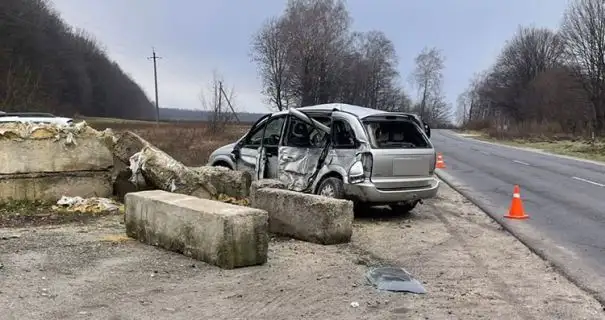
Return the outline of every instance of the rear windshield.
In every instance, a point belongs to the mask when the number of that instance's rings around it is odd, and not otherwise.
[[[365,120],[363,123],[369,137],[372,147],[378,149],[411,148],[431,148],[430,142],[425,137],[423,133],[415,123],[407,120]]]

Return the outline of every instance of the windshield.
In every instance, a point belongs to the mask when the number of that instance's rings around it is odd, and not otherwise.
[[[431,148],[430,142],[425,137],[423,133],[416,124],[410,121],[401,119],[402,120],[370,120],[362,121],[369,137],[371,146],[376,149],[414,148]]]

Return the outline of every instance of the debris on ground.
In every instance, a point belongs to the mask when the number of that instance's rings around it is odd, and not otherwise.
[[[113,200],[107,198],[95,197],[90,198],[74,197],[63,196],[62,198],[58,200],[56,208],[72,212],[94,213],[107,212],[111,212],[115,213],[119,212],[123,213],[124,209],[123,205]]]
[[[425,294],[426,290],[418,280],[414,279],[408,271],[402,268],[392,267],[377,267],[369,270],[366,274],[367,280],[375,287],[380,290],[399,292],[407,292],[421,294]]]
[[[388,215],[389,209],[374,208],[355,222],[351,244],[328,246],[274,237],[269,244],[268,263],[262,266],[226,271],[166,250],[160,250],[133,240],[120,243],[105,241],[107,236],[124,234],[123,216],[111,215],[81,223],[57,226],[28,227],[21,229],[0,229],[1,234],[21,234],[21,239],[0,243],[0,259],[5,267],[1,272],[0,307],[5,317],[11,319],[83,319],[78,312],[85,311],[89,319],[130,319],[133,314],[152,317],[163,309],[172,308],[174,313],[154,318],[191,319],[202,313],[206,319],[338,319],[342,320],[427,319],[605,319],[602,307],[596,300],[560,275],[548,264],[509,234],[498,229],[499,225],[444,184],[437,199],[428,200],[407,216]],[[368,284],[365,276],[370,267],[403,266],[427,288],[428,294],[422,295],[379,291]],[[34,288],[47,288],[57,297],[40,299]],[[411,222],[414,228],[404,228]]]

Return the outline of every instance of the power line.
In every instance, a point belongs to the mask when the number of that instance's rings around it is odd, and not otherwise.
[[[157,59],[161,59],[161,57],[157,56],[154,48],[152,48],[152,57],[148,57],[148,59],[152,59],[153,61],[154,75],[155,91],[155,95],[156,115],[156,123],[160,124],[159,123],[160,116],[159,115],[159,110],[158,91],[157,70]]]

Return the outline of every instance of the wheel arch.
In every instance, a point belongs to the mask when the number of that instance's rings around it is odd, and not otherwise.
[[[343,181],[343,183],[345,182],[344,177],[342,174],[337,171],[328,171],[319,178],[315,184],[313,191],[314,194],[317,194],[318,189],[322,182],[327,179],[330,178],[337,178]]]
[[[226,167],[232,170],[234,170],[234,166],[232,162],[228,160],[221,157],[216,159],[212,162],[211,166],[221,166]]]

